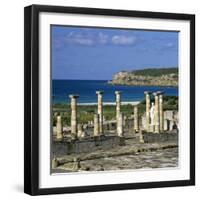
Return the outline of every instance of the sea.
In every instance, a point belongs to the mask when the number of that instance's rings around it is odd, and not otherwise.
[[[75,94],[79,95],[78,102],[80,104],[90,104],[95,103],[97,102],[97,98],[96,91],[104,91],[103,98],[103,102],[108,103],[114,103],[115,101],[115,91],[121,91],[121,101],[126,103],[130,102],[136,102],[140,101],[144,99],[144,91],[150,91],[154,92],[158,91],[162,91],[166,94],[164,95],[173,96],[178,96],[178,87],[151,86],[134,86],[114,85],[108,84],[108,80],[53,80],[52,83],[52,103],[55,104],[59,103],[62,104],[70,103],[70,100],[69,95],[71,94]]]

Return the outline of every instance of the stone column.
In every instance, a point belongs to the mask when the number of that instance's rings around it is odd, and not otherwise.
[[[116,99],[116,122],[118,119],[119,115],[121,111],[120,107],[121,105],[121,92],[119,91],[115,91]]]
[[[77,134],[78,138],[83,138],[84,137],[83,126],[82,124],[78,124],[77,130],[78,128],[77,132],[79,132]]]
[[[150,132],[150,96],[151,92],[147,91],[144,92],[144,93],[146,96],[146,131],[149,132]]]
[[[137,132],[139,131],[139,126],[138,113],[138,107],[136,104],[134,107],[134,131]]]
[[[56,130],[56,138],[59,140],[63,138],[62,129],[62,122],[61,117],[59,114],[57,117]]]
[[[94,137],[99,136],[100,131],[99,120],[99,114],[94,114],[94,134],[93,135]]]
[[[103,97],[102,98],[103,91],[96,91],[97,96],[98,100],[98,108],[97,112],[99,115],[99,130],[100,134],[103,134],[103,105],[102,101]]]
[[[122,113],[120,113],[118,117],[117,126],[117,134],[119,137],[123,137],[123,132],[124,134],[123,129],[123,123],[124,117]]]
[[[170,121],[167,119],[165,119],[164,122],[164,131],[168,131],[170,126]]]
[[[52,161],[52,169],[54,169],[59,166],[57,165],[59,164],[57,159],[55,158],[53,158]]]
[[[140,130],[139,133],[139,141],[140,143],[144,143],[143,130]]]
[[[77,136],[77,98],[80,96],[76,95],[69,95],[69,96],[71,99],[71,133],[73,138],[76,138]]]
[[[160,131],[163,132],[164,130],[164,119],[163,104],[163,92],[159,92],[158,95],[159,93],[159,113],[160,127]]]
[[[157,92],[153,93],[154,95],[155,100],[154,115],[154,122],[155,128],[154,132],[157,133],[159,133],[160,129],[160,125],[159,114],[159,100],[158,93]]]

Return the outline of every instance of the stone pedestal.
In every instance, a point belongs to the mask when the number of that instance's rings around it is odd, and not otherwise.
[[[124,117],[122,113],[120,113],[118,117],[117,124],[117,134],[119,137],[123,137],[124,132],[123,127],[123,125]]]
[[[83,130],[83,125],[82,124],[78,124],[78,136],[77,134],[78,138],[84,138],[85,136],[85,134]]]
[[[150,96],[151,92],[147,91],[144,92],[144,93],[146,96],[146,131],[149,132],[150,132]]]
[[[155,131],[153,132],[158,133],[160,132],[160,126],[159,111],[159,100],[158,93],[156,92],[154,93],[152,94],[154,94],[155,102],[154,115],[154,119]]]
[[[58,167],[58,160],[55,158],[53,158],[52,161],[52,169],[56,169],[54,168]]]
[[[140,130],[139,133],[139,141],[140,143],[144,143],[143,132],[143,130]]]
[[[74,160],[73,171],[76,172],[81,168],[80,159],[78,158],[74,158]]]
[[[134,107],[134,131],[137,132],[139,131],[139,121],[138,118],[139,120],[138,111],[138,107],[136,104]]]
[[[71,99],[71,130],[72,138],[76,138],[77,136],[77,98],[80,96],[76,95],[69,95],[69,96]]]
[[[94,114],[94,132],[93,136],[96,137],[100,135],[100,128],[99,123],[100,125],[99,120],[99,114]]]
[[[60,114],[59,116],[57,116],[56,130],[56,137],[59,141],[60,140],[63,138],[62,129],[62,122]]]
[[[115,91],[116,99],[116,122],[118,119],[119,115],[121,111],[121,107],[120,109],[121,105],[121,92],[119,91]]]
[[[96,91],[98,102],[98,107],[97,112],[99,115],[99,128],[100,134],[103,134],[103,98],[102,94],[103,96],[103,91]]]

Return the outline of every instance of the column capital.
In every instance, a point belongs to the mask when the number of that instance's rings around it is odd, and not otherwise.
[[[164,93],[164,91],[158,91],[157,94],[159,95],[163,95]]]
[[[72,98],[70,99],[75,98],[79,98],[79,95],[73,94],[72,94],[68,96],[70,97],[68,98]]]
[[[160,94],[157,92],[153,92],[153,93],[154,96],[158,96]]]
[[[102,94],[105,92],[103,91],[96,91],[96,93],[97,95]]]
[[[152,94],[152,92],[150,91],[144,91],[144,94],[149,95],[147,94]]]
[[[115,91],[116,96],[117,94],[121,94],[123,92],[119,91]]]

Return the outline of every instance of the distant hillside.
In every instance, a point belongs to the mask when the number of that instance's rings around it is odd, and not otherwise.
[[[122,71],[114,75],[112,80],[108,82],[111,84],[118,85],[128,85],[155,86],[178,86],[178,68],[174,68],[149,68],[141,70],[127,71]]]

